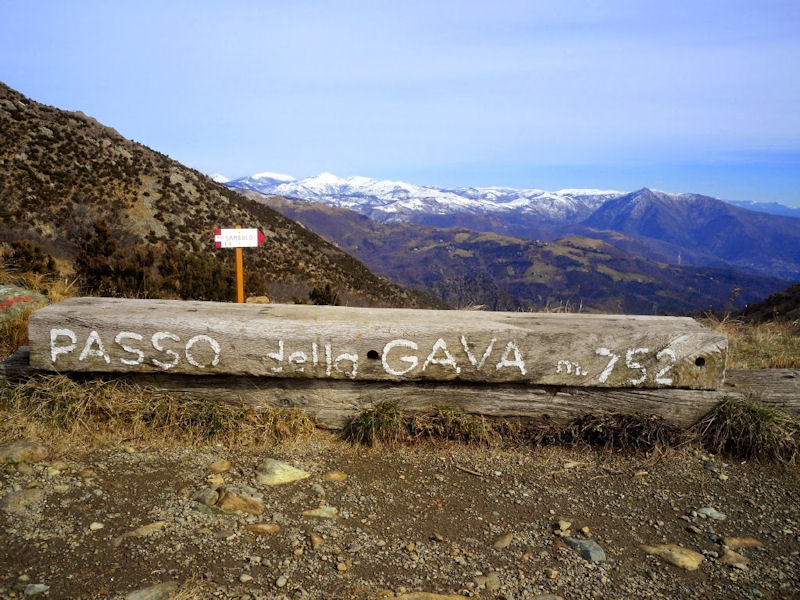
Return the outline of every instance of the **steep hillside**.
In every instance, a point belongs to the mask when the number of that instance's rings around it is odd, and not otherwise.
[[[784,280],[749,275],[731,270],[677,266],[648,260],[628,253],[604,241],[578,236],[567,237],[553,242],[534,241],[460,228],[438,229],[407,223],[379,223],[346,209],[272,196],[261,199],[283,213],[305,224],[361,259],[372,269],[408,286],[423,286],[434,291],[449,303],[458,306],[481,304],[494,309],[527,309],[569,305],[597,311],[638,313],[679,313],[726,307],[734,288],[740,288],[737,306],[760,299],[787,285]]]
[[[259,227],[268,237],[259,249],[245,249],[245,268],[248,275],[248,293],[266,294],[279,301],[307,300],[312,289],[329,290],[347,304],[415,306],[426,301],[369,271],[362,263],[293,221],[140,144],[125,139],[114,130],[79,112],[68,112],[33,102],[0,82],[0,243],[23,239],[40,246],[64,262],[91,274],[105,270],[113,273],[114,281],[96,284],[97,292],[229,299],[232,250],[213,250],[213,229],[220,227]]]
[[[734,315],[752,322],[783,321],[793,322],[800,326],[800,282],[778,292],[759,302],[749,304],[742,310]]]
[[[693,252],[711,255],[724,260],[742,270],[782,277],[791,280],[800,280],[800,219],[754,212],[705,196],[693,194],[673,195],[645,189],[607,201],[582,223],[586,226],[599,229],[612,230],[643,239],[685,248]]]

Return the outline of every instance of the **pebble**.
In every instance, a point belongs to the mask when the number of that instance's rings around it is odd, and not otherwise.
[[[284,587],[287,583],[288,582],[288,578],[287,577],[282,575],[276,580],[276,586],[280,588]]]
[[[722,543],[730,548],[741,548],[762,547],[763,543],[755,538],[749,537],[722,537]]]
[[[271,522],[264,522],[262,523],[258,523],[252,524],[248,526],[248,530],[252,533],[259,535],[269,535],[277,533],[282,529],[278,524]]]
[[[310,473],[292,466],[285,462],[273,459],[267,459],[257,468],[254,480],[256,485],[267,486],[272,486],[290,483],[310,477]]]
[[[305,516],[317,517],[322,518],[329,518],[334,519],[338,517],[338,509],[334,507],[329,506],[326,506],[315,509],[307,510],[302,513]]]
[[[18,515],[24,515],[27,513],[29,506],[38,502],[44,498],[45,492],[41,489],[34,488],[11,492],[0,501],[0,509],[6,512]]]
[[[695,512],[700,516],[704,518],[709,518],[715,520],[723,521],[727,519],[727,517],[725,514],[718,511],[712,507],[704,507],[696,510]]]
[[[213,473],[217,474],[229,471],[233,467],[229,460],[222,459],[212,463],[208,466],[208,470]]]
[[[310,537],[312,546],[312,549],[315,550],[319,549],[324,543],[324,541],[322,537],[316,534],[312,533]]]
[[[216,488],[217,487],[224,485],[225,481],[224,477],[220,474],[212,474],[207,477],[206,480],[209,485]]]
[[[490,572],[486,577],[485,586],[488,591],[495,591],[501,588],[501,581],[498,572]]]
[[[89,525],[89,529],[92,531],[97,531],[104,528],[104,524],[100,522],[93,522]]]
[[[706,558],[701,554],[692,550],[678,546],[675,544],[661,544],[654,546],[644,545],[640,547],[648,554],[654,555],[659,557],[671,564],[692,571],[698,569],[700,565]]]
[[[508,547],[511,543],[514,537],[512,533],[507,533],[497,538],[493,543],[493,548],[498,549],[504,549]]]
[[[221,495],[217,503],[218,507],[226,511],[233,512],[237,511],[249,514],[258,515],[262,514],[264,510],[264,504],[259,500],[246,494],[232,491],[226,490]]]
[[[33,596],[48,592],[50,590],[50,586],[43,584],[28,584],[24,589],[24,596]]]
[[[24,440],[20,440],[0,447],[0,464],[36,463],[46,459],[49,454],[49,450],[43,445],[36,442]]]
[[[347,474],[339,470],[334,470],[326,472],[323,476],[323,479],[328,482],[344,482],[348,478]]]
[[[242,583],[247,583],[253,580],[253,577],[248,574],[244,573],[239,576],[239,581]]]
[[[584,559],[591,563],[598,563],[606,560],[606,555],[603,549],[593,540],[583,540],[570,537],[566,537],[565,540],[568,545],[579,552]]]
[[[166,600],[171,594],[177,590],[178,586],[178,582],[166,582],[140,589],[129,593],[125,596],[125,600]]]
[[[198,502],[206,506],[215,506],[219,499],[219,493],[216,489],[208,488],[203,488],[196,493],[192,498],[193,500]]]
[[[34,471],[33,467],[29,464],[25,462],[21,462],[16,465],[16,469],[19,473],[27,475],[33,475]]]

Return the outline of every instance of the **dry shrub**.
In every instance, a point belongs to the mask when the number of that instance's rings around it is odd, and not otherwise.
[[[18,384],[6,383],[0,387],[0,410],[4,413],[0,430],[0,437],[11,439],[28,430],[50,431],[52,436],[64,439],[89,439],[94,446],[109,440],[135,439],[145,444],[188,444],[220,442],[230,446],[256,446],[308,435],[315,429],[312,420],[299,410],[266,408],[259,411],[246,406],[170,394],[124,382],[93,379],[79,382],[63,375],[48,375],[33,378]]]
[[[693,429],[699,439],[710,452],[727,454],[739,458],[793,463],[800,453],[800,421],[783,412],[766,405],[755,395],[748,395],[741,398],[727,398],[710,413],[695,425]]]

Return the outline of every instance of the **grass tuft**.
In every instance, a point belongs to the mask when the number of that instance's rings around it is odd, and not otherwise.
[[[368,446],[385,445],[393,445],[408,438],[406,419],[398,403],[390,401],[384,401],[361,411],[357,416],[352,419],[343,432],[344,438],[354,443]]]
[[[503,436],[498,426],[487,418],[470,414],[457,409],[449,408],[439,408],[432,415],[420,414],[407,418],[407,427],[411,436],[415,439],[440,440],[446,440],[491,447],[501,445],[503,441]]]
[[[800,454],[800,421],[783,412],[766,405],[754,394],[740,398],[727,398],[693,428],[700,441],[710,452],[727,454],[738,458],[793,463]]]

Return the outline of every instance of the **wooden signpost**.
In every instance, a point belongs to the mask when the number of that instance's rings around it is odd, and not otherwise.
[[[233,229],[218,229],[214,231],[215,239],[215,247],[220,248],[235,248],[235,260],[237,291],[237,303],[244,303],[244,287],[243,264],[242,247],[257,247],[267,238],[259,229],[244,229],[238,225]]]

